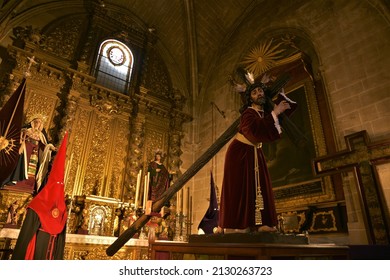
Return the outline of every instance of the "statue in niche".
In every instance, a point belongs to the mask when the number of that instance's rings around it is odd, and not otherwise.
[[[134,223],[137,218],[134,210],[133,209],[126,207],[124,211],[123,218],[121,222],[121,233],[122,233],[126,230]]]
[[[12,227],[16,227],[19,217],[18,209],[19,205],[17,200],[10,205],[8,209],[8,213],[7,217],[6,224],[7,227],[11,226]]]
[[[105,213],[104,209],[100,208],[97,208],[91,213],[90,218],[90,229],[89,233],[92,235],[103,235],[104,231]]]
[[[88,234],[88,229],[89,217],[89,213],[88,209],[84,208],[81,213],[81,225],[77,233],[80,234]]]

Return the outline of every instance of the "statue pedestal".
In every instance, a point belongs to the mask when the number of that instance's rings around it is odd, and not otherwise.
[[[189,243],[256,243],[279,244],[309,244],[309,240],[307,236],[301,235],[288,234],[284,234],[268,232],[252,232],[250,233],[240,233],[218,234],[190,235],[189,238]]]

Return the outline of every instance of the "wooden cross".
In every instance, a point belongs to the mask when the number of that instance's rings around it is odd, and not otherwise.
[[[209,160],[211,160],[222,147],[229,142],[232,137],[237,133],[240,122],[240,117],[235,120],[203,154],[188,168],[186,172],[182,175],[163,193],[161,198],[152,204],[151,212],[159,213],[164,205],[183,187],[185,183],[191,179]],[[139,230],[148,222],[151,216],[149,215],[143,214],[127,229],[106,249],[106,253],[108,256],[112,256]],[[272,88],[269,92],[272,94],[279,92],[285,85],[288,81],[284,75],[273,83]]]
[[[31,56],[33,57],[27,57],[27,58],[29,61],[29,63],[25,72],[25,77],[27,77],[31,75],[30,70],[33,64],[37,64],[38,63],[34,60],[35,56]]]
[[[238,117],[227,130],[223,133],[221,135],[180,177],[163,193],[161,198],[152,204],[151,212],[159,213],[164,205],[184,186],[186,182],[190,180],[207,162],[209,162],[224,145],[229,142],[232,137],[237,133],[240,121]],[[143,214],[110,245],[106,250],[106,254],[109,256],[113,256],[128,240],[148,222],[151,217],[150,215]]]
[[[375,172],[375,165],[390,161],[390,139],[375,143],[370,143],[366,130],[345,136],[347,149],[334,154],[320,157],[313,160],[313,170],[316,176],[325,176],[343,172],[353,171],[357,179],[359,197],[368,238],[370,244],[377,244],[386,245],[390,244],[389,214],[386,205],[383,192]]]

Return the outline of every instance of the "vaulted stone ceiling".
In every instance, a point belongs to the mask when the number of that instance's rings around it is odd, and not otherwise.
[[[234,32],[236,25],[240,24],[245,16],[254,6],[263,1],[243,0],[238,1],[234,0],[145,0],[126,1],[124,0],[105,0],[101,2],[107,6],[116,5],[121,7],[140,18],[145,24],[155,29],[159,40],[158,44],[173,77],[172,78],[177,81],[185,81],[185,87],[190,92],[198,92],[202,89],[198,87],[205,82],[202,80],[206,77],[213,61],[218,55],[220,49],[229,35]]]
[[[233,46],[238,47],[237,38],[244,38],[236,35],[255,26],[264,27],[271,26],[275,27],[279,21],[284,22],[284,26],[289,27],[289,21],[293,20],[295,26],[303,15],[314,27],[322,11],[331,10],[335,2],[331,0],[320,0],[315,2],[316,12],[312,10],[313,6],[308,7],[309,0],[209,0],[61,0],[18,0],[0,1],[0,41],[10,34],[10,29],[15,26],[30,24],[37,27],[43,27],[57,19],[71,15],[86,13],[92,5],[99,5],[108,11],[107,13],[123,14],[131,18],[142,30],[153,29],[158,39],[156,45],[169,71],[174,87],[179,89],[185,95],[193,99],[205,92],[210,84],[209,80],[219,59]],[[388,2],[380,0],[366,0],[370,5],[375,6],[378,10],[383,9]],[[247,31],[246,40],[241,47],[245,49],[250,41],[255,39],[247,37],[256,36]],[[7,6],[12,8],[6,10]],[[6,41],[1,43],[6,45]],[[345,3],[349,1],[341,1]]]
[[[13,26],[31,24],[35,27],[42,27],[59,18],[79,13],[84,13],[94,4],[100,5],[109,11],[126,14],[134,20],[143,29],[152,28],[158,37],[157,46],[169,70],[174,86],[179,89],[186,95],[195,96],[202,92],[207,84],[206,80],[216,61],[224,50],[230,46],[230,39],[249,17],[257,17],[259,26],[265,24],[267,19],[270,15],[277,17],[289,12],[286,7],[292,7],[289,0],[279,1],[276,6],[274,1],[266,0],[142,0],[69,0],[65,1],[51,0],[36,0],[32,1],[22,0],[24,1],[6,1],[3,8],[14,2],[12,11],[5,10],[0,16],[4,28]],[[298,8],[303,0],[294,1],[294,7]],[[7,16],[11,16],[9,20],[3,21]],[[284,2],[288,3],[285,8]]]

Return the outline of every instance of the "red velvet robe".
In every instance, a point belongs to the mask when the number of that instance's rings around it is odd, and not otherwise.
[[[244,229],[250,227],[255,227],[255,201],[256,199],[254,161],[254,147],[238,140],[234,139],[229,146],[226,154],[223,179],[219,221],[219,226],[223,228]],[[256,110],[250,107],[245,110],[242,114],[239,129],[239,133],[243,134],[251,143],[264,143],[274,141],[281,137],[275,125],[274,117],[269,113],[262,118]],[[257,151],[260,173],[260,182],[261,190],[264,202],[264,210],[261,210],[262,224],[270,226],[277,226],[277,218],[270,176],[268,170],[262,149],[258,147]]]

